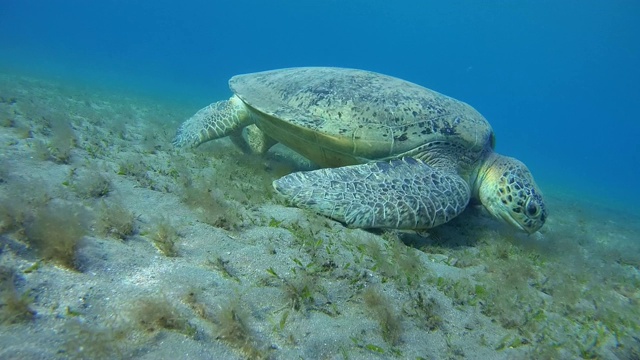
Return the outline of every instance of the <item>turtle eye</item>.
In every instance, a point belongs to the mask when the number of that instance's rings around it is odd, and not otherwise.
[[[534,202],[531,201],[527,204],[526,209],[528,215],[533,217],[534,216],[538,214],[539,208]]]

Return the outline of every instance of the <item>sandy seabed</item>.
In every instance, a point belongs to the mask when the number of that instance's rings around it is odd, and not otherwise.
[[[478,208],[471,208],[450,223],[427,232],[374,232],[345,228],[341,223],[289,206],[272,191],[271,182],[283,174],[310,166],[281,147],[260,158],[244,154],[225,139],[213,141],[194,149],[175,150],[170,143],[178,125],[197,110],[155,99],[7,73],[0,75],[0,359],[134,358],[149,359],[407,359],[640,359],[640,218],[621,209],[609,208],[558,192],[546,191],[550,215],[546,227],[532,236],[516,233]]]

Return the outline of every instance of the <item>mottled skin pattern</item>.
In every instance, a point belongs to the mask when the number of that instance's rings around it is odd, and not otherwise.
[[[431,228],[449,221],[467,206],[470,194],[469,186],[462,178],[437,171],[421,161],[409,158],[387,162],[373,162],[358,166],[351,166],[338,169],[323,169],[316,171],[294,173],[275,182],[275,188],[297,205],[313,209],[332,218],[343,218],[344,222],[354,227],[369,228],[399,228],[420,229]],[[372,193],[381,194],[372,198]],[[314,187],[309,187],[307,183],[313,183]],[[324,199],[335,199],[328,202]]]
[[[482,168],[477,182],[483,184],[478,188],[479,192],[476,196],[491,214],[511,224],[524,230],[534,228],[546,220],[547,214],[542,195],[533,180],[533,176],[525,165],[516,159],[495,154],[489,156]],[[516,216],[510,216],[501,209],[506,208],[510,209],[510,213],[518,215],[519,222],[515,221]]]
[[[251,125],[251,118],[249,115],[249,110],[240,99],[234,97],[227,101],[220,101],[213,103],[199,111],[180,127],[174,141],[174,145],[180,147],[189,144],[199,144],[209,139],[214,139],[238,133],[246,126]]]
[[[433,227],[448,221],[464,210],[471,199],[483,204],[491,214],[529,233],[537,231],[545,221],[546,211],[542,197],[529,171],[520,161],[494,153],[494,132],[482,115],[465,103],[403,80],[367,71],[335,68],[292,68],[235,76],[228,82],[235,95],[229,100],[215,103],[201,110],[181,126],[174,141],[175,146],[196,146],[203,142],[229,135],[240,145],[242,128],[249,126],[248,146],[257,152],[265,152],[271,144],[279,141],[327,169],[290,174],[274,182],[274,188],[297,206],[311,209],[355,227],[373,228],[423,229]]]

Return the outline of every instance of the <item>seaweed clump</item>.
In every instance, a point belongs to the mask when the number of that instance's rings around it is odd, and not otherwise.
[[[203,222],[212,226],[228,230],[235,230],[240,227],[243,221],[242,216],[237,207],[232,203],[226,199],[223,192],[215,182],[200,178],[196,180],[189,180],[190,185],[185,187],[183,193],[183,202],[198,214],[198,218]]]
[[[188,322],[186,316],[180,312],[178,308],[163,297],[157,298],[150,297],[141,299],[135,303],[135,307],[132,311],[132,318],[139,329],[147,333],[154,333],[164,329],[178,332],[190,337],[194,337],[196,333],[196,328]]]
[[[36,252],[41,257],[48,261],[51,261],[68,269],[77,270],[76,257],[76,252],[82,245],[82,241],[87,232],[86,220],[80,207],[63,204],[51,203],[46,206],[37,209],[25,222],[24,228],[28,243]]]
[[[96,168],[93,168],[77,176],[75,169],[71,171],[69,184],[77,195],[84,199],[99,198],[106,196],[112,191],[113,186],[110,179],[104,174],[99,172]]]
[[[179,255],[176,247],[176,243],[179,238],[179,234],[173,225],[165,218],[160,218],[155,221],[152,228],[148,233],[150,240],[162,254],[168,257],[175,257]]]
[[[97,327],[84,322],[74,320],[65,325],[65,329],[69,335],[65,341],[63,351],[67,357],[73,359],[102,359],[125,358],[125,346],[127,343],[127,336],[130,330],[126,327],[108,323]]]
[[[433,297],[427,297],[421,292],[416,292],[415,294],[411,294],[411,301],[407,307],[403,308],[403,313],[416,319],[419,327],[429,331],[433,331],[442,327],[443,321],[441,317],[438,313],[440,310],[439,305]]]
[[[71,160],[71,152],[77,142],[76,136],[67,119],[62,114],[49,112],[42,115],[42,119],[35,119],[42,122],[44,135],[51,137],[48,141],[36,140],[34,144],[36,156],[42,160],[47,160],[52,161],[58,164],[69,164]]]
[[[402,331],[402,325],[400,316],[394,311],[391,302],[383,295],[372,288],[368,288],[361,294],[365,304],[368,308],[372,317],[379,323],[383,339],[388,343],[392,345],[396,345],[400,343]]]
[[[249,359],[264,359],[268,357],[264,350],[261,349],[251,330],[247,317],[234,301],[233,301],[220,308],[219,312],[215,316],[214,321],[217,327],[216,338],[223,341]]]
[[[16,274],[14,270],[3,266],[0,269],[0,324],[11,324],[25,321],[29,321],[33,319],[36,313],[31,307],[33,300],[28,291],[21,293],[15,287]]]
[[[119,203],[113,202],[103,202],[101,206],[97,223],[97,229],[100,234],[107,236],[114,237],[118,239],[124,240],[135,233],[135,215]]]

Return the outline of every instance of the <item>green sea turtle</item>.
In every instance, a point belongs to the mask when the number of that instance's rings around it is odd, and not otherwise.
[[[493,215],[528,233],[534,233],[544,224],[547,214],[542,195],[526,166],[518,160],[494,153],[494,133],[485,118],[468,104],[404,80],[368,71],[338,68],[309,67],[284,69],[234,76],[228,83],[234,94],[229,100],[216,102],[202,109],[181,125],[174,140],[176,147],[195,146],[207,141],[227,136],[257,152],[263,152],[276,142],[280,142],[321,166],[319,170],[292,173],[273,182],[274,189],[296,206],[310,209],[354,227],[369,228],[428,229],[449,221],[463,211],[471,201],[479,202]]]

